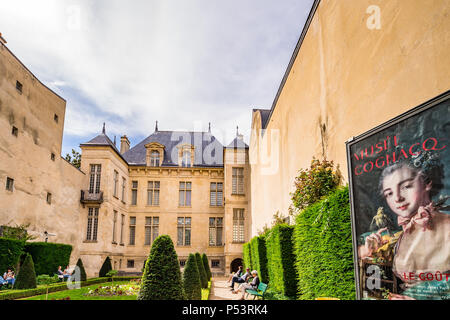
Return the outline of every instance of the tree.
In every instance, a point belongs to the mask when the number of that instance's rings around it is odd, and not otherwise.
[[[33,240],[37,238],[36,236],[30,235],[28,234],[27,229],[29,228],[30,224],[23,224],[19,225],[15,224],[17,225],[13,227],[9,226],[0,226],[0,236],[6,238],[11,239],[22,240],[26,241]]]
[[[112,267],[110,258],[107,256],[99,272],[99,277],[106,277],[108,272],[112,270]]]
[[[86,274],[81,258],[79,258],[76,264],[76,265],[78,268],[79,269],[75,268],[75,269],[73,277],[77,282],[77,280],[82,281],[86,281],[87,277]],[[77,274],[77,270],[78,272],[80,274]]]
[[[78,168],[80,168],[81,164],[81,154],[75,150],[73,148],[72,151],[72,156],[68,153],[66,154],[65,159],[66,160],[73,165]]]
[[[195,255],[190,253],[184,269],[183,278],[183,286],[186,297],[186,299],[191,300],[201,300],[201,283],[200,276]]]
[[[33,262],[32,257],[31,255],[27,253],[24,261],[20,268],[20,269],[13,287],[15,288],[13,289],[30,289],[35,288],[37,287],[36,282],[36,275]]]
[[[212,275],[209,265],[208,259],[205,253],[203,253],[202,258],[203,263],[206,273],[208,282],[209,280],[210,282]]]
[[[195,253],[195,257],[197,262],[197,264],[199,271],[201,283],[202,288],[207,288],[208,286],[208,282],[206,272],[203,263],[200,253],[196,252],[198,253]]]
[[[180,269],[176,252],[171,238],[167,235],[160,235],[153,242],[148,260],[146,262],[144,272],[142,278],[140,291],[138,295],[138,300],[180,300],[184,299],[183,287]]]

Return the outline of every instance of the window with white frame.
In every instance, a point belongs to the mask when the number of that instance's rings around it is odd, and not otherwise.
[[[232,168],[232,194],[244,194],[244,179],[243,168],[239,168],[235,167],[236,168]]]
[[[150,156],[150,166],[155,167],[159,167],[160,165],[160,152],[156,150],[152,150]]]
[[[215,218],[209,218],[209,245],[212,246],[222,246],[223,223],[223,219],[222,217],[219,217]]]
[[[223,183],[210,182],[210,206],[222,206],[223,204]]]
[[[147,198],[147,205],[155,206],[159,206],[160,185],[160,182],[158,181],[148,181]]]
[[[240,243],[241,243],[245,242],[244,223],[244,209],[233,209],[233,242]]]
[[[182,167],[191,167],[191,151],[187,150],[183,150],[182,153]]]
[[[180,182],[179,185],[179,206],[191,206],[191,193],[192,183],[190,182]]]
[[[145,220],[145,240],[144,244],[146,245],[150,245],[156,238],[159,234],[159,217],[146,217]]]
[[[97,241],[98,226],[98,222],[99,208],[97,207],[89,207],[88,210],[87,229],[86,240],[89,241]]]
[[[190,246],[191,244],[191,218],[189,217],[178,217],[177,220],[177,245],[180,246]]]
[[[101,168],[101,164],[91,164],[90,167],[90,178],[89,193],[93,193],[98,194],[100,191]]]

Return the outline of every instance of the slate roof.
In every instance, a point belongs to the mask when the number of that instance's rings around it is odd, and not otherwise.
[[[243,149],[248,149],[249,147],[243,140],[236,137],[226,148]]]
[[[269,109],[253,109],[253,111],[259,111],[261,115],[261,128],[264,129],[266,128],[268,119],[269,119],[270,114],[271,110]]]
[[[193,167],[223,167],[223,146],[211,133],[207,132],[168,131],[155,131],[155,132],[123,154],[124,159],[131,165],[146,165],[146,150],[145,145],[152,142],[156,142],[164,145],[164,160],[161,166],[172,167],[178,166],[178,150],[177,146],[184,143],[193,145],[195,148],[194,163]]]
[[[119,150],[117,148],[107,135],[103,132],[97,136],[89,141],[85,143],[83,143],[79,146],[111,146],[114,150],[120,154]]]

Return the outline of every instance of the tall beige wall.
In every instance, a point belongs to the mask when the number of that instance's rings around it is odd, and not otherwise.
[[[321,0],[297,56],[293,64],[267,126],[268,131],[261,137],[260,132],[251,134],[250,157],[252,161],[252,235],[269,223],[277,209],[287,215],[290,200],[289,194],[293,189],[294,178],[299,169],[308,167],[313,156],[320,158],[325,157],[339,165],[346,180],[347,170],[345,141],[374,127],[450,89],[450,2],[445,0],[357,0]],[[277,170],[262,170],[268,166],[260,163],[261,148],[267,142],[271,150],[271,155],[278,162]],[[372,4],[380,7],[381,29],[368,29],[367,22],[373,13],[365,13]],[[258,130],[261,121],[255,111],[252,127]]]
[[[54,234],[48,241],[73,245],[72,260],[78,255],[79,226],[80,194],[80,187],[84,184],[85,174],[60,157],[66,102],[42,84],[4,45],[0,43],[0,225],[13,226],[23,224],[30,224],[28,231],[37,237],[36,241],[44,241],[44,231]],[[8,177],[14,179],[14,187],[12,191],[6,189],[6,181]],[[16,89],[16,80],[22,84],[22,92]],[[17,136],[12,134],[13,125],[18,129]],[[47,193],[51,193],[51,204],[47,203]],[[56,113],[59,121],[54,121]],[[54,160],[50,157],[53,152]]]

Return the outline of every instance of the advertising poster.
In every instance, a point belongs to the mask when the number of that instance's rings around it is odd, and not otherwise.
[[[357,296],[361,299],[408,299],[433,300],[450,299],[450,150],[450,94],[447,93],[430,101],[347,143],[347,151],[351,199],[353,238],[355,261],[355,273],[357,281]]]

